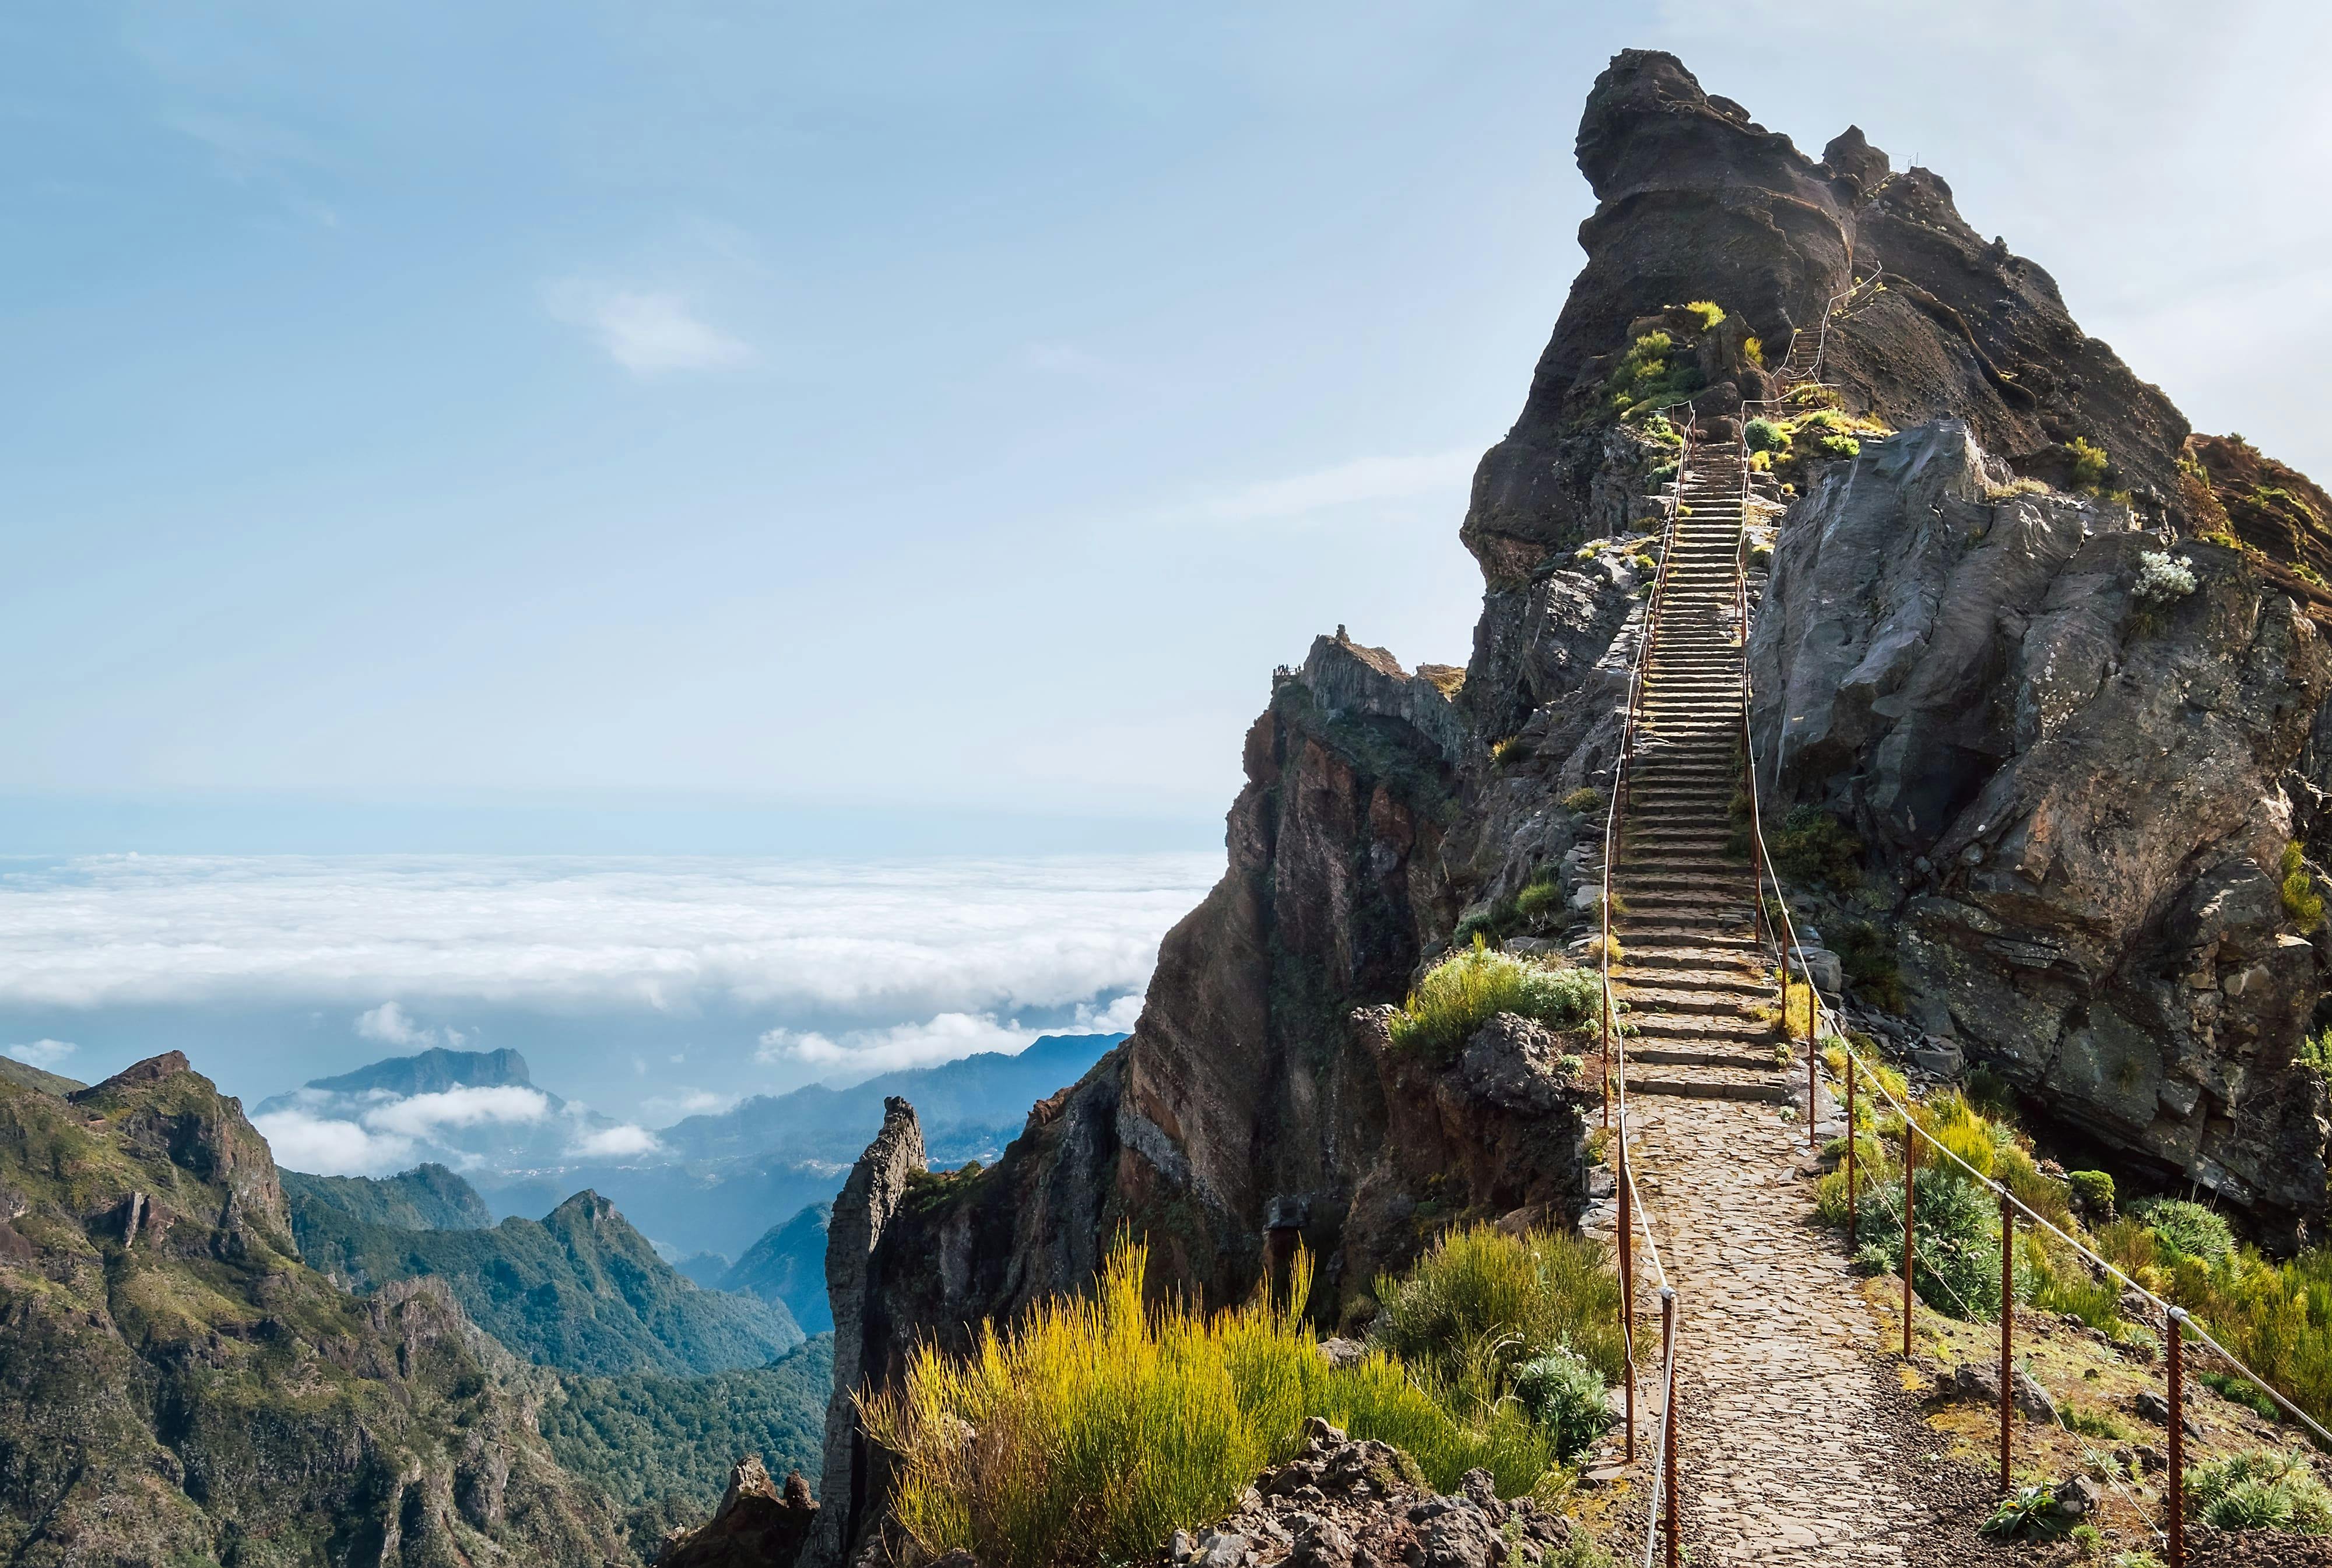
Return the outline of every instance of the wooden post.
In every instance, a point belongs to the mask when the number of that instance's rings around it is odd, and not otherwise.
[[[2165,1337],[2168,1418],[2168,1459],[2167,1487],[2169,1568],[2184,1568],[2185,1557],[2183,1482],[2184,1435],[2182,1333],[2185,1312],[2173,1305],[2168,1311]]]
[[[1675,1292],[1671,1287],[1662,1286],[1663,1344],[1663,1363],[1666,1370],[1664,1406],[1664,1444],[1665,1538],[1667,1568],[1679,1568],[1679,1498],[1677,1406],[1679,1395],[1676,1375],[1675,1325]]]
[[[1903,1289],[1903,1355],[1907,1362],[1913,1354],[1915,1187],[1913,1178],[1918,1158],[1915,1125],[1907,1107],[1904,1136]]]
[[[1858,1133],[1856,1115],[1857,1061],[1849,1050],[1846,1071],[1847,1139],[1846,1171],[1847,1178],[1848,1252],[1850,1258],[1859,1248],[1859,1229],[1857,1221]]]
[[[1632,1186],[1623,1125],[1619,1142],[1620,1247],[1620,1279],[1621,1289],[1622,1341],[1625,1386],[1624,1423],[1627,1463],[1633,1464],[1636,1458],[1635,1395],[1637,1380],[1633,1340],[1633,1295],[1632,1245],[1633,1218]]]
[[[2000,1488],[2003,1496],[2011,1490],[2013,1370],[2012,1365],[2014,1212],[2008,1190],[2002,1188],[2000,1200],[2002,1257],[2000,1353],[2000,1439],[1999,1443]]]

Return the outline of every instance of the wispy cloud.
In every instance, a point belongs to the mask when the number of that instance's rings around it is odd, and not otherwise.
[[[451,1028],[431,1028],[419,1025],[393,999],[359,1014],[355,1021],[355,1031],[360,1037],[419,1050],[441,1045],[457,1048],[464,1044],[467,1037],[461,1031]]]
[[[661,1146],[654,1133],[636,1124],[626,1123],[592,1132],[579,1139],[571,1152],[579,1156],[599,1158],[618,1158],[653,1152]]]
[[[354,1121],[317,1115],[298,1108],[255,1114],[252,1123],[267,1142],[278,1165],[292,1170],[326,1174],[378,1175],[398,1170],[411,1160],[415,1152],[413,1141],[398,1135],[377,1133]]]
[[[550,1114],[549,1098],[539,1090],[519,1085],[458,1086],[391,1101],[361,1114],[361,1123],[371,1131],[417,1139],[430,1137],[445,1129],[460,1129],[489,1124],[529,1124],[540,1122]]]
[[[669,372],[731,368],[750,362],[755,358],[751,346],[705,321],[684,298],[674,292],[609,286],[567,279],[546,287],[545,302],[555,318],[584,328],[615,362],[636,375],[652,376]]]
[[[1026,345],[1018,352],[1018,362],[1025,368],[1053,375],[1091,378],[1104,375],[1110,369],[1107,362],[1088,351],[1071,344],[1047,342]]]
[[[1227,522],[1280,521],[1359,503],[1408,499],[1444,492],[1462,496],[1480,454],[1470,447],[1419,455],[1373,455],[1295,475],[1255,483],[1199,502],[1192,510],[1204,518]]]
[[[766,1064],[798,1064],[809,1067],[816,1076],[841,1081],[894,1070],[928,1066],[982,1052],[1019,1053],[1045,1031],[988,1014],[949,1012],[922,1021],[834,1034],[775,1028],[760,1036],[756,1056]],[[1127,992],[1101,1009],[1080,1004],[1069,1031],[1115,1034],[1132,1030],[1142,1001],[1139,992]]]
[[[74,1044],[50,1038],[12,1045],[5,1047],[5,1055],[19,1061],[44,1069],[54,1068],[75,1052],[77,1047]]]

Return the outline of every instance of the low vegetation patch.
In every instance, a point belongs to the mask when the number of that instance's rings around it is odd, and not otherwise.
[[[1445,1241],[1410,1278],[1377,1282],[1419,1362],[1408,1363],[1382,1340],[1356,1363],[1334,1368],[1320,1352],[1305,1316],[1312,1262],[1299,1253],[1288,1294],[1202,1315],[1180,1302],[1145,1306],[1146,1248],[1122,1236],[1104,1264],[1094,1298],[1048,1298],[1008,1332],[988,1325],[973,1353],[958,1358],[924,1345],[890,1388],[859,1405],[869,1435],[897,1464],[896,1521],[926,1554],[964,1548],[994,1568],[1053,1568],[1147,1560],[1170,1534],[1226,1513],[1260,1469],[1292,1457],[1311,1415],[1401,1449],[1436,1490],[1455,1491],[1467,1469],[1486,1468],[1503,1496],[1544,1484],[1582,1410],[1597,1362],[1570,1349],[1559,1334],[1516,1363],[1487,1403],[1461,1386],[1478,1362],[1448,1338],[1484,1321],[1508,1332],[1509,1296],[1470,1287],[1515,1280],[1515,1257],[1543,1283],[1519,1298],[1527,1308],[1556,1299],[1607,1325],[1616,1315],[1617,1287],[1591,1245],[1543,1236],[1496,1237],[1504,1251],[1466,1231]],[[1523,1368],[1533,1367],[1527,1400],[1516,1384]]]
[[[1571,791],[1563,797],[1560,803],[1563,809],[1584,819],[1603,814],[1607,801],[1601,792],[1591,787],[1582,787]]]
[[[1583,1449],[1606,1423],[1601,1391],[1622,1372],[1623,1352],[1617,1330],[1619,1289],[1605,1248],[1579,1237],[1537,1229],[1516,1237],[1483,1223],[1446,1234],[1405,1278],[1379,1277],[1372,1287],[1381,1310],[1370,1332],[1371,1343],[1397,1357],[1450,1407],[1476,1420],[1511,1401],[1533,1413],[1565,1459]]]
[[[2308,1535],[2332,1535],[2332,1497],[2303,1453],[2257,1453],[2236,1456],[2192,1468],[2184,1481],[2189,1515],[2221,1530],[2268,1530]]]
[[[2067,449],[2070,461],[2070,475],[2075,490],[2093,494],[2098,492],[2110,466],[2110,460],[2106,450],[2083,437],[2076,436],[2069,444]]]
[[[2280,897],[2287,914],[2301,932],[2311,932],[2323,923],[2325,912],[2322,898],[2315,892],[2313,879],[2305,860],[2304,848],[2296,842],[2286,845],[2279,861]]]
[[[1582,1028],[1594,1019],[1601,985],[1592,971],[1550,966],[1490,949],[1477,935],[1472,946],[1451,955],[1427,973],[1392,1019],[1390,1035],[1396,1048],[1417,1051],[1437,1060],[1451,1059],[1472,1035],[1498,1012],[1513,1013],[1559,1029]]]
[[[1821,887],[1850,887],[1860,884],[1863,845],[1834,815],[1817,807],[1803,805],[1792,808],[1770,844],[1774,868],[1788,881]]]
[[[2142,606],[2161,607],[2193,593],[2198,585],[2190,557],[2171,557],[2167,552],[2149,551],[2141,554],[2132,593]]]

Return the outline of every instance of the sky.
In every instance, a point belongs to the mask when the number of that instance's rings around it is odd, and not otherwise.
[[[734,1095],[1123,1019],[1163,932],[1221,867],[1221,820],[1272,672],[1339,623],[1410,663],[1465,661],[1481,584],[1457,536],[1472,464],[1511,423],[1581,257],[1574,233],[1591,206],[1571,150],[1583,94],[1616,49],[1662,47],[1811,153],[1850,121],[1895,158],[1941,172],[1972,225],[2050,269],[2075,314],[2195,421],[2332,478],[2316,380],[2332,356],[2332,212],[2317,196],[2332,100],[2283,87],[2332,53],[2332,9],[2305,5],[2003,2],[1829,13],[1752,0],[1591,5],[783,5],[737,0],[31,1],[0,18],[0,1050],[88,1078],[174,1044],[246,1097],[433,1041],[520,1046],[547,1088],[647,1126]]]
[[[2077,315],[2208,428],[2234,429],[2320,475],[2332,471],[2310,385],[2332,337],[2318,163],[2332,111],[2318,95],[2262,91],[2260,61],[2326,57],[2321,7],[2100,4],[1875,8],[1852,23],[1782,5],[808,5],[718,0],[350,4],[75,0],[0,13],[0,156],[13,198],[1,215],[0,795],[14,852],[883,852],[1210,846],[1271,671],[1338,622],[1410,661],[1463,662],[1480,585],[1455,536],[1471,464],[1513,418],[1570,279],[1589,197],[1570,155],[1582,96],[1615,48],[1662,46],[1811,151],[1851,120],[1897,158],[1942,171],[1971,221],[2053,271]]]

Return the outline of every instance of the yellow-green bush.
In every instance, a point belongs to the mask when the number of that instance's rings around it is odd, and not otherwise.
[[[1478,1028],[1499,1012],[1514,1013],[1559,1029],[1580,1028],[1594,1021],[1601,986],[1594,971],[1553,968],[1488,948],[1477,935],[1471,947],[1457,952],[1428,972],[1392,1018],[1390,1030],[1393,1046],[1444,1060],[1453,1056]]]
[[[1709,330],[1721,324],[1726,320],[1726,312],[1714,301],[1703,300],[1687,302],[1682,309],[1696,318],[1702,331]]]
[[[1398,1355],[1433,1387],[1467,1390],[1485,1403],[1503,1396],[1514,1368],[1555,1346],[1566,1346],[1610,1379],[1621,1373],[1622,1352],[1617,1327],[1619,1288],[1607,1249],[1596,1242],[1561,1233],[1535,1230],[1516,1237],[1484,1223],[1444,1234],[1406,1278],[1380,1277],[1371,1288],[1381,1306],[1371,1341]]]
[[[1146,1560],[1170,1534],[1227,1512],[1260,1468],[1289,1458],[1310,1415],[1400,1448],[1437,1489],[1454,1490],[1466,1468],[1486,1467],[1508,1496],[1537,1486],[1554,1464],[1551,1439],[1511,1401],[1477,1423],[1458,1421],[1391,1356],[1376,1352],[1352,1367],[1331,1368],[1303,1317],[1311,1262],[1299,1256],[1289,1296],[1201,1315],[1179,1303],[1146,1309],[1142,1291],[1147,1249],[1121,1237],[1104,1267],[1094,1298],[1049,1298],[1005,1333],[987,1324],[975,1349],[960,1358],[923,1345],[888,1390],[859,1403],[869,1437],[895,1458],[897,1524],[929,1554],[962,1547],[993,1568],[1054,1568]]]
[[[2302,846],[2295,842],[2286,845],[2279,862],[2281,901],[2289,918],[2303,932],[2312,932],[2324,922],[2323,900],[2315,893],[2312,879],[2307,867]]]
[[[2109,458],[2106,450],[2077,435],[2068,445],[2073,485],[2078,490],[2096,492],[2109,468]]]

